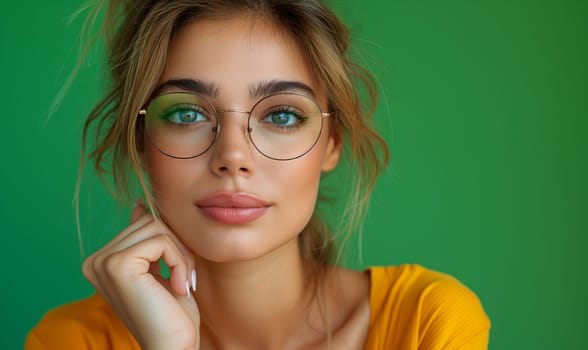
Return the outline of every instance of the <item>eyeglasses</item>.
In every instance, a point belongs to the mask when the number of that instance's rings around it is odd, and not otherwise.
[[[323,128],[323,118],[329,116],[329,113],[322,112],[314,100],[306,96],[295,93],[283,93],[267,96],[256,103],[250,110],[228,109],[217,110],[203,97],[196,94],[180,92],[161,95],[153,99],[146,108],[139,112],[145,119],[146,132],[152,144],[162,153],[173,158],[184,159],[194,158],[203,154],[212,146],[219,134],[221,127],[218,116],[223,113],[230,112],[248,114],[248,122],[247,133],[254,147],[263,155],[273,160],[290,160],[298,158],[309,152],[317,143]]]

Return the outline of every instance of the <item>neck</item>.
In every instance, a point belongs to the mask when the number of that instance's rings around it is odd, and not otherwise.
[[[261,349],[282,348],[294,334],[300,332],[308,317],[309,303],[312,291],[308,286],[307,276],[299,252],[297,240],[295,239],[282,247],[256,260],[231,263],[216,263],[201,260],[197,261],[198,275],[198,291],[194,294],[200,310],[202,324],[201,329],[202,343],[218,349],[243,348]]]

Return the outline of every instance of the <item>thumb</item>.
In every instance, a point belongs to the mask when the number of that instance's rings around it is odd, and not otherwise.
[[[135,203],[135,204],[131,211],[130,218],[130,224],[134,223],[146,213],[146,208],[142,200],[138,199]]]

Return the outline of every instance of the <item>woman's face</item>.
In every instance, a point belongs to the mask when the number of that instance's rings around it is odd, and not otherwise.
[[[219,115],[220,131],[215,142],[206,153],[191,159],[177,159],[164,155],[147,139],[144,157],[153,192],[162,215],[172,230],[198,256],[214,262],[230,262],[254,259],[295,243],[297,236],[309,221],[314,209],[321,172],[333,169],[339,159],[340,143],[330,130],[329,116],[324,120],[325,124],[317,144],[310,152],[297,159],[285,161],[271,160],[257,151],[247,135],[247,113],[224,112]],[[176,34],[169,52],[166,65],[160,81],[160,94],[175,92],[190,92],[187,85],[164,83],[181,79],[197,82],[207,88],[206,97],[217,110],[250,110],[259,99],[258,91],[269,82],[297,82],[309,87],[322,111],[326,111],[326,95],[294,40],[287,34],[266,21],[244,17],[224,20],[203,20],[187,25]],[[274,84],[274,86],[285,86],[286,92],[309,93],[287,84]]]

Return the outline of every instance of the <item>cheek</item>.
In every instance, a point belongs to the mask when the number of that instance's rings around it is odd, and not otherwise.
[[[164,209],[181,203],[184,199],[190,200],[188,196],[192,180],[194,176],[199,170],[196,166],[196,162],[188,160],[180,160],[168,157],[162,154],[152,146],[148,145],[145,150],[146,162],[146,168],[149,179],[150,179],[151,189],[160,209]]]
[[[321,174],[320,167],[322,159],[317,154],[290,161],[280,169],[273,172],[277,178],[274,181],[279,183],[280,189],[280,198],[282,203],[282,207],[287,209],[283,213],[284,222],[288,221],[294,224],[299,232],[305,227],[313,213],[315,207]]]
[[[310,201],[314,202],[320,178],[320,171],[317,170],[317,166],[311,166],[306,162],[300,162],[300,164],[294,164],[281,174],[284,195],[288,198],[298,198],[301,200]]]

